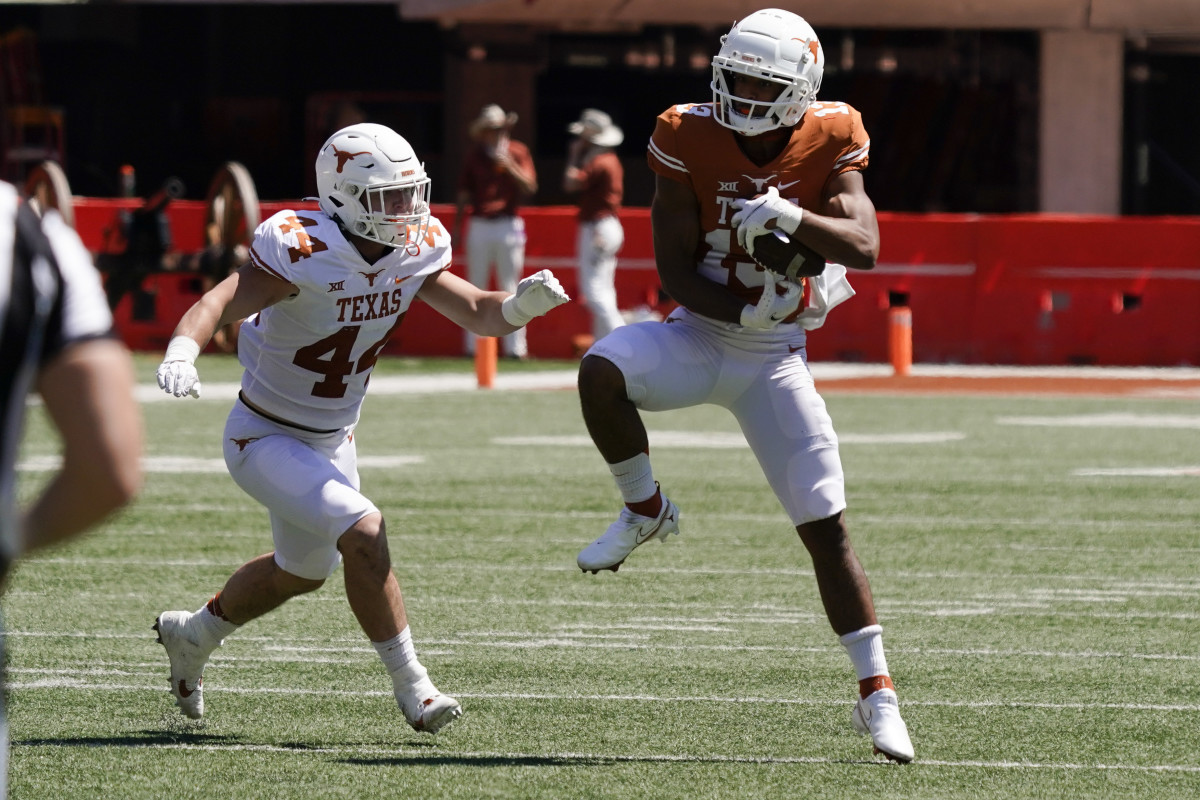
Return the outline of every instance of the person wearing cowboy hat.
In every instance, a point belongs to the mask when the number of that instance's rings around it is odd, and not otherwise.
[[[470,221],[466,239],[467,277],[470,282],[484,289],[488,288],[491,266],[495,266],[498,289],[513,293],[523,271],[526,239],[524,220],[517,213],[521,201],[537,192],[536,171],[528,146],[510,137],[510,130],[519,117],[515,112],[506,112],[498,105],[490,104],[483,107],[478,117],[469,124],[469,132],[474,142],[466,155],[458,180],[456,215],[452,229],[452,241],[460,243],[463,224],[469,210]],[[527,358],[526,329],[521,328],[503,338],[502,350],[505,357]],[[464,336],[464,353],[473,356],[476,336],[467,331]]]
[[[624,242],[624,232],[618,216],[623,196],[623,166],[614,150],[623,140],[623,133],[607,113],[596,109],[585,109],[578,120],[567,127],[574,138],[569,147],[563,185],[565,191],[579,194],[577,253],[580,289],[591,316],[593,339],[599,340],[624,323],[616,303],[615,280],[616,256]]]

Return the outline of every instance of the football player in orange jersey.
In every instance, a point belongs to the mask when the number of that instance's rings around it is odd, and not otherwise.
[[[583,571],[616,570],[638,545],[679,531],[679,508],[660,491],[650,466],[648,437],[638,409],[657,411],[712,403],[728,408],[736,417],[771,486],[809,552],[825,610],[857,673],[860,693],[851,713],[855,730],[871,736],[876,752],[900,762],[912,761],[914,752],[890,677],[868,580],[847,536],[844,480],[836,435],[805,358],[805,332],[819,326],[833,306],[851,295],[844,268],[873,269],[879,250],[878,220],[860,175],[868,160],[869,142],[858,112],[844,103],[815,103],[825,57],[813,28],[792,12],[767,8],[734,24],[713,61],[713,102],[675,106],[659,115],[647,158],[657,180],[651,220],[657,266],[665,289],[680,306],[663,322],[646,322],[619,328],[591,348],[582,360],[578,382],[584,420],[626,503],[617,520],[577,557]]]

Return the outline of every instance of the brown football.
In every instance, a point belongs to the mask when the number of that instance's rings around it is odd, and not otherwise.
[[[825,268],[826,259],[802,243],[790,241],[782,231],[773,231],[762,235],[754,240],[754,260],[766,269],[797,283],[800,278],[820,275]]]

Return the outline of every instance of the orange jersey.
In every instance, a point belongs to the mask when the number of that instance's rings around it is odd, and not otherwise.
[[[713,103],[675,105],[658,116],[646,159],[654,173],[688,185],[698,198],[702,238],[696,253],[697,268],[701,275],[728,287],[752,305],[758,301],[763,283],[762,268],[740,247],[730,223],[735,199],[756,197],[775,185],[781,196],[806,209],[819,211],[826,184],[835,176],[848,171],[864,169],[868,163],[869,140],[858,111],[842,102],[814,102],[793,130],[789,143],[777,158],[761,168],[748,159],[738,147],[735,132],[719,124],[713,117]]]

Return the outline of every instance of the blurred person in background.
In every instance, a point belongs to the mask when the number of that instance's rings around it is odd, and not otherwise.
[[[460,703],[438,691],[416,653],[401,590],[393,570],[385,521],[378,507],[360,491],[355,435],[368,382],[377,360],[417,297],[451,321],[482,336],[505,336],[570,299],[548,269],[520,281],[513,292],[486,291],[451,273],[450,238],[428,207],[430,180],[408,141],[388,127],[363,122],[335,132],[321,147],[315,164],[319,211],[282,210],[257,226],[247,262],[202,297],[179,321],[157,374],[159,387],[177,397],[201,395],[195,360],[221,326],[242,318],[237,351],[244,370],[239,397],[228,417],[223,436],[224,458],[235,483],[269,510],[274,549],[242,565],[208,602],[195,611],[163,611],[153,623],[170,661],[170,688],[182,713],[196,720],[204,714],[202,673],[212,652],[240,627],[302,594],[314,591],[344,562],[344,588],[353,614],[391,676],[394,698],[412,729],[435,734],[462,714]]]
[[[21,203],[13,186],[0,182],[0,374],[2,426],[0,430],[0,587],[18,556],[75,537],[131,501],[141,486],[142,418],[133,394],[134,370],[127,348],[114,337],[112,317],[98,273],[78,236],[52,208],[40,219],[28,203]],[[40,396],[50,420],[61,438],[62,464],[26,509],[16,507],[16,464],[26,411],[26,399],[32,388]],[[0,692],[0,796],[7,796],[8,728]]]
[[[618,216],[623,196],[624,170],[614,148],[620,145],[625,137],[606,112],[589,108],[582,112],[580,119],[568,125],[568,131],[574,138],[570,141],[562,188],[569,193],[578,193],[577,265],[580,292],[591,315],[593,340],[598,341],[625,322],[618,308],[615,287],[616,257],[624,242],[624,231]]]
[[[224,242],[221,226],[216,222],[208,222],[205,227],[206,247],[190,258],[190,267],[200,275],[202,292],[208,292],[224,279],[248,258],[249,252],[245,245],[239,243],[231,247]],[[223,326],[214,334],[213,343],[222,353],[237,353],[237,338],[241,320]]]
[[[467,153],[458,181],[456,208],[451,239],[463,246],[462,229],[468,213],[469,221],[466,241],[467,279],[481,289],[489,289],[491,268],[495,268],[497,288],[512,294],[524,269],[526,237],[524,220],[517,214],[521,203],[537,192],[536,170],[528,146],[510,137],[510,133],[519,116],[514,112],[505,112],[499,105],[489,104],[468,127],[473,143]],[[502,339],[502,352],[505,357],[524,359],[528,354],[525,330],[521,328]],[[467,330],[464,336],[464,353],[474,354],[475,335]]]

